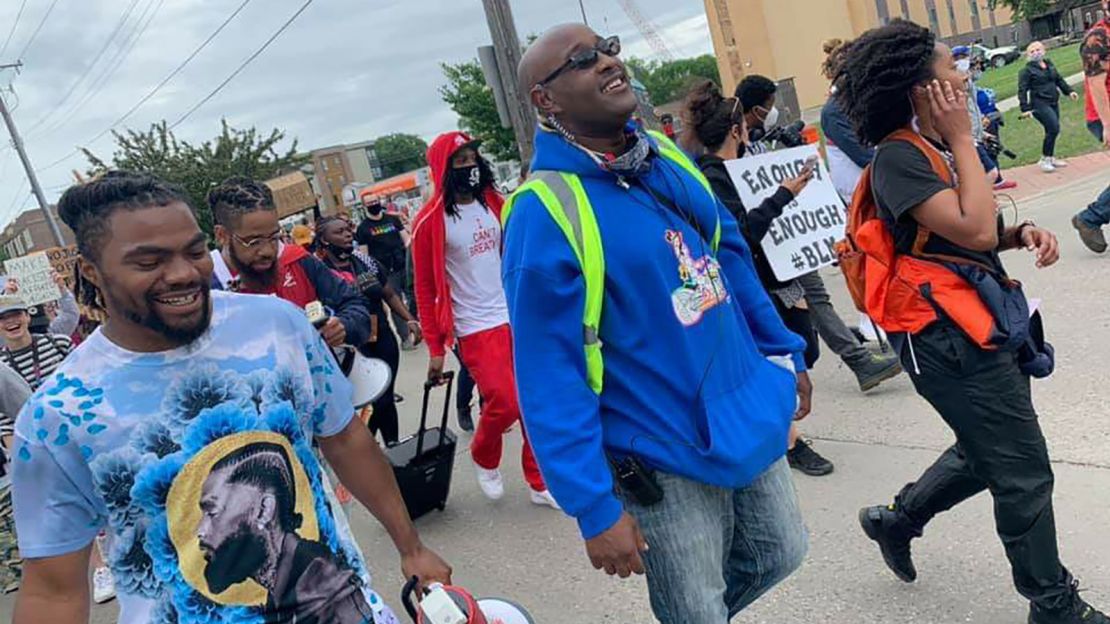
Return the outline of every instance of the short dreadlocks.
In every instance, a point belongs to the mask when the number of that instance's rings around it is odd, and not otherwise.
[[[272,192],[267,185],[244,176],[235,176],[227,179],[209,192],[207,200],[216,224],[226,227],[237,225],[239,220],[243,215],[259,211],[276,211]]]

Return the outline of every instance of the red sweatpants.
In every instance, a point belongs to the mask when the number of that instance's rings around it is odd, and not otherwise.
[[[474,380],[483,402],[481,416],[470,446],[473,460],[477,465],[487,469],[496,469],[501,463],[503,444],[502,438],[507,429],[520,420],[521,415],[517,398],[512,356],[512,337],[508,324],[459,338],[459,351],[463,362]],[[520,427],[524,442],[522,453],[522,467],[527,482],[533,490],[544,491],[546,487],[523,427]]]

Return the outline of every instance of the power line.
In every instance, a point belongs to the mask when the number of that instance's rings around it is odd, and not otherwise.
[[[197,110],[214,97],[228,84],[252,62],[266,50],[315,0],[308,0],[257,50],[250,56],[234,71],[210,93],[198,102],[176,121],[170,125],[170,129],[175,128],[186,120]]]
[[[100,139],[125,120],[147,101],[152,97],[191,62],[246,6],[252,0],[244,0],[221,25],[160,83],[122,116],[86,143],[87,146]],[[45,171],[53,168],[82,153],[78,147],[38,170]]]
[[[17,57],[19,59],[23,59],[29,49],[48,20],[49,17],[59,0],[53,0],[38,25]]]
[[[27,0],[23,0],[12,24],[12,26],[2,47],[0,47],[0,57],[3,57],[4,51],[5,53],[16,31],[25,8],[27,4]]]
[[[131,0],[130,4],[119,20],[109,36],[86,69],[71,85],[66,93],[56,105],[32,124],[28,130],[29,135],[40,127],[66,103],[86,77],[90,75],[94,68],[106,52],[119,33],[140,0]]]
[[[141,99],[126,112],[104,130],[87,142],[90,144],[98,140],[124,121],[157,93],[179,73],[210,43],[214,40],[235,17],[252,1],[244,0],[219,26],[210,36],[206,39],[179,65],[145,96]]]
[[[94,80],[90,88],[72,108],[62,120],[36,134],[36,138],[55,132],[63,127],[95,97],[100,93],[108,81],[121,66],[146,31],[163,4],[165,0],[151,0],[146,6],[138,17],[134,28],[108,64]]]

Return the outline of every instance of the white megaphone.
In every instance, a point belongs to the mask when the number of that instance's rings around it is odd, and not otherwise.
[[[382,396],[388,388],[392,377],[392,372],[386,362],[380,359],[363,356],[357,349],[345,345],[337,354],[341,369],[353,386],[353,392],[352,401],[355,408],[360,409],[374,402]]]

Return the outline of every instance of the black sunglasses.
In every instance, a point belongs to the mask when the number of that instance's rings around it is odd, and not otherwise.
[[[591,48],[573,55],[563,64],[544,79],[537,83],[537,86],[546,86],[569,69],[580,70],[585,70],[594,66],[598,61],[600,54],[612,57],[618,56],[621,51],[621,43],[619,37],[614,35],[600,40]]]

